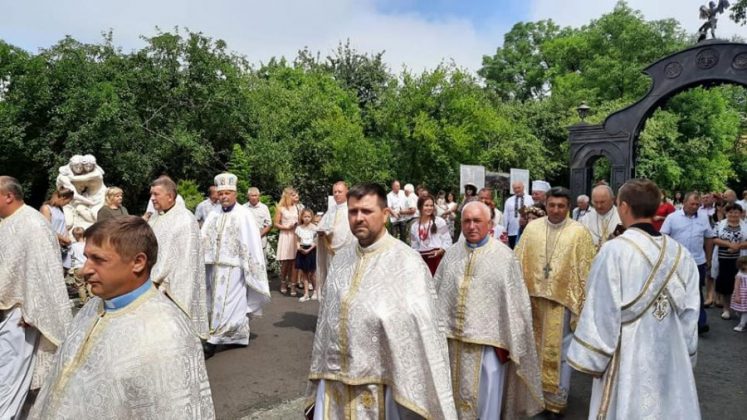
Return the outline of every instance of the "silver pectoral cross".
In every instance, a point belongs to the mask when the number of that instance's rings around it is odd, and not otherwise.
[[[543,269],[545,279],[548,279],[551,271],[552,271],[550,264],[546,264],[544,268]]]

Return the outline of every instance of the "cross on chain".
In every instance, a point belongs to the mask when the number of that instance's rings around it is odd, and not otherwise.
[[[548,279],[551,271],[553,271],[552,270],[549,264],[546,264],[544,268],[543,269],[545,279]]]

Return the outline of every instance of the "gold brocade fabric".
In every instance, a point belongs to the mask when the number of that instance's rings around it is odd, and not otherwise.
[[[583,225],[571,219],[566,219],[564,227],[559,227],[557,233],[547,232],[550,228],[546,217],[530,222],[526,227],[515,250],[516,255],[522,268],[523,276],[531,297],[539,297],[554,301],[569,309],[574,316],[579,316],[584,300],[586,279],[596,252],[590,233]],[[555,247],[546,247],[547,238],[556,237]],[[549,263],[549,275],[545,278],[545,266]]]
[[[54,368],[38,397],[30,416],[31,419],[209,419],[214,419],[213,404],[200,341],[194,334],[188,319],[173,302],[152,287],[151,289],[120,310],[112,312],[104,312],[102,299],[96,297],[90,300],[75,317],[68,335],[56,355]]]
[[[33,208],[24,205],[10,216],[0,221],[0,291],[0,310],[8,310],[17,306],[21,308],[24,320],[38,330],[42,336],[36,352],[37,359],[31,389],[37,389],[45,379],[53,354],[64,338],[68,326],[72,318],[72,314],[63,276],[60,249],[55,235],[46,219]]]
[[[191,320],[196,333],[203,339],[208,339],[208,325],[206,303],[206,290],[204,257],[201,247],[200,229],[196,220],[190,211],[180,206],[174,206],[171,210],[153,219],[150,223],[158,241],[158,256],[156,265],[151,269],[151,280],[171,298],[187,315]]]
[[[307,395],[309,407],[313,404],[319,383],[323,379],[330,390],[341,389],[335,382],[347,385],[344,389],[355,394],[370,390],[370,385],[378,385],[377,390],[389,387],[397,404],[427,419],[455,419],[456,415],[450,383],[447,343],[438,319],[432,278],[420,255],[405,244],[386,234],[368,248],[360,248],[357,243],[343,247],[333,259],[324,289],[314,340]],[[347,413],[344,405],[350,403],[350,398],[326,398],[327,403],[335,406],[313,408],[332,413]],[[380,410],[380,390],[376,395],[366,418],[383,418],[384,414]],[[329,418],[352,418],[345,414]]]
[[[542,387],[545,394],[545,405],[554,412],[559,412],[564,409],[567,396],[555,398],[558,394],[562,394],[559,388],[563,337],[565,307],[555,302],[541,298],[532,298],[532,313],[535,336],[542,376]]]
[[[518,262],[509,248],[491,237],[486,245],[473,250],[467,247],[463,239],[448,249],[434,278],[438,289],[438,305],[441,318],[445,324],[450,349],[453,387],[460,418],[472,418],[471,413],[476,413],[479,382],[479,371],[482,359],[482,346],[501,348],[508,351],[510,360],[506,380],[502,418],[509,419],[533,415],[542,410],[543,404],[539,365],[534,341],[529,297]]]
[[[531,299],[532,315],[535,337],[542,375],[542,386],[544,392],[550,395],[557,394],[559,390],[565,310],[569,310],[574,318],[580,315],[584,301],[586,281],[596,250],[589,232],[581,223],[567,218],[562,226],[552,227],[545,217],[531,222],[527,225],[515,250]],[[561,411],[563,407],[553,406],[551,402],[546,401],[547,408],[557,412]]]

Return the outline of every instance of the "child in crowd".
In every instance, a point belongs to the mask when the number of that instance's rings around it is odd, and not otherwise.
[[[314,276],[316,268],[316,255],[317,237],[316,226],[312,224],[314,214],[310,209],[306,208],[301,211],[300,218],[300,223],[295,230],[295,234],[297,237],[297,253],[295,263],[295,267],[303,278],[304,294],[298,301],[305,302],[309,300],[317,300],[317,293],[315,290],[312,296],[309,296],[309,291],[314,289]]]
[[[734,331],[743,332],[747,330],[747,256],[740,256],[737,260],[737,267],[739,270],[735,278],[735,285],[730,305],[731,309],[740,314],[740,321],[738,325],[734,327]]]
[[[77,289],[81,304],[84,304],[91,296],[81,272],[86,260],[84,253],[85,244],[84,231],[83,227],[76,227],[72,230],[72,234],[75,240],[70,246],[70,252],[71,266],[69,273],[72,278],[72,284]]]

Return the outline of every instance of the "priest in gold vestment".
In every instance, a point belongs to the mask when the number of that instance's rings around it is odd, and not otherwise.
[[[0,175],[0,419],[18,417],[30,388],[38,389],[46,378],[52,363],[54,352],[63,340],[72,315],[64,281],[61,254],[56,235],[47,221],[38,211],[24,204],[22,189],[16,178]]]
[[[159,292],[148,277],[159,252],[156,238],[146,221],[134,215],[97,222],[86,231],[85,253],[88,258],[81,272],[95,295],[74,318],[70,330],[56,355],[52,372],[40,393],[30,415],[34,419],[214,419],[213,404],[200,341],[193,331],[188,318],[167,296]]]
[[[191,320],[196,334],[205,341],[208,337],[208,327],[206,303],[206,291],[204,257],[201,247],[201,238],[199,225],[193,214],[185,207],[176,205],[176,184],[168,177],[157,178],[151,185],[151,200],[159,216],[148,220],[158,241],[158,259],[151,273],[151,279],[158,289],[167,294]]]
[[[448,249],[434,279],[438,289],[438,307],[446,327],[451,365],[452,385],[458,415],[460,419],[498,420],[520,418],[537,414],[544,408],[539,367],[534,339],[529,296],[518,263],[510,249],[490,235],[490,208],[481,202],[470,202],[463,207],[461,221],[464,238]]]
[[[364,184],[352,188],[348,194],[348,218],[357,242],[342,248],[333,260],[326,283],[315,333],[307,394],[307,417],[321,420],[350,419],[455,419],[456,415],[450,383],[447,342],[438,320],[433,282],[427,267],[418,253],[386,232],[385,225],[388,216],[386,194],[382,186],[374,184]]]
[[[556,413],[563,413],[566,407],[570,383],[571,368],[565,358],[572,338],[572,330],[583,306],[586,280],[596,250],[589,232],[584,226],[567,217],[571,200],[570,191],[562,187],[554,187],[547,194],[547,216],[533,221],[528,224],[515,251],[530,295],[535,337],[541,370],[546,410]]]

